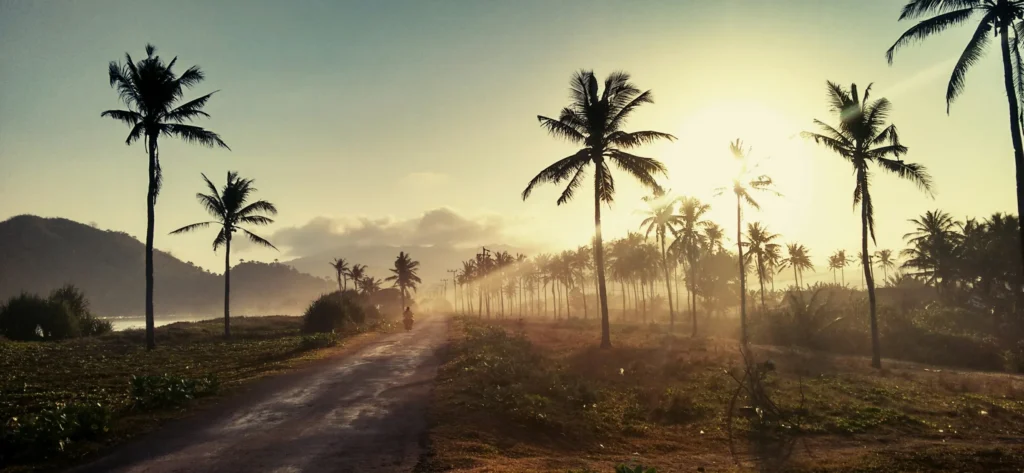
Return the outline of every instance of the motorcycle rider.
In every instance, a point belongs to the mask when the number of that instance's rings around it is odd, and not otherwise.
[[[406,326],[407,330],[410,329],[413,322],[413,313],[408,305],[403,312],[403,320]]]

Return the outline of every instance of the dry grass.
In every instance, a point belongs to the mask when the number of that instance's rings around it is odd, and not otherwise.
[[[667,471],[745,471],[756,469],[783,471],[1020,471],[1024,466],[1024,378],[1013,375],[951,370],[886,360],[884,370],[869,369],[867,359],[755,346],[758,361],[771,360],[776,368],[767,379],[768,390],[792,425],[767,432],[748,419],[733,418],[737,441],[729,442],[727,409],[737,385],[727,371],[737,374],[741,361],[735,340],[674,336],[655,326],[613,325],[613,350],[598,350],[598,324],[583,322],[504,322],[499,325],[510,333],[521,333],[530,344],[509,343],[500,351],[483,345],[500,339],[479,336],[479,323],[474,320],[454,321],[450,357],[442,368],[432,405],[432,453],[420,466],[425,471],[561,471],[589,468],[602,472],[621,462],[637,462]],[[498,357],[513,357],[516,368],[504,368]],[[521,348],[535,357],[515,353]]]

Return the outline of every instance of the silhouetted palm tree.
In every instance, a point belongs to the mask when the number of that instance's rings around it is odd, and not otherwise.
[[[359,287],[360,282],[365,276],[366,265],[357,264],[353,264],[351,268],[349,269],[347,274],[348,278],[352,280],[355,288]]]
[[[980,59],[985,48],[989,43],[990,33],[999,36],[1003,70],[1003,85],[1008,99],[1010,131],[1016,169],[1016,194],[1018,213],[1024,216],[1024,146],[1021,135],[1021,123],[1024,118],[1020,109],[1020,102],[1024,97],[1024,63],[1020,50],[1024,37],[1024,0],[911,0],[903,7],[899,20],[914,20],[929,15],[936,15],[921,21],[906,31],[885,54],[891,65],[896,51],[900,47],[942,32],[949,27],[963,24],[980,15],[980,19],[970,40],[954,67],[946,92],[947,114],[950,105],[964,90],[967,71]],[[1024,269],[1024,225],[1019,231],[1020,263]],[[1018,288],[1018,304],[1024,303],[1024,293]]]
[[[204,79],[204,75],[198,66],[191,66],[178,77],[172,70],[177,58],[166,64],[155,53],[155,46],[146,45],[147,58],[135,62],[126,52],[124,65],[112,60],[108,71],[110,86],[117,88],[121,101],[126,105],[127,110],[108,110],[101,113],[101,117],[109,117],[129,125],[131,130],[126,140],[127,146],[142,138],[147,149],[149,161],[148,170],[146,256],[145,263],[146,294],[145,299],[147,349],[155,348],[153,294],[153,247],[155,219],[155,206],[162,182],[158,141],[159,137],[179,138],[187,142],[212,147],[217,146],[229,148],[217,134],[196,126],[184,124],[200,117],[210,117],[202,109],[214,93],[208,94],[180,105],[184,92]]]
[[[780,235],[772,233],[764,226],[759,222],[748,223],[747,238],[748,238],[747,245],[749,249],[746,256],[749,259],[753,259],[754,266],[758,276],[762,306],[762,311],[766,310],[764,295],[765,290],[764,283],[768,276],[769,269],[768,264],[769,255],[777,254],[779,245],[773,241]]]
[[[791,267],[794,272],[794,277],[795,285],[799,290],[801,287],[801,280],[803,271],[808,270],[814,271],[814,267],[810,259],[809,251],[804,245],[796,243],[787,244],[787,250],[788,256],[782,262],[782,268]]]
[[[381,288],[381,281],[376,278],[371,276],[367,276],[362,279],[358,282],[358,287],[364,294],[371,295],[382,289]]]
[[[888,270],[895,269],[896,263],[893,257],[893,252],[889,248],[875,251],[874,257],[875,257],[877,266],[883,270],[883,281],[888,279]]]
[[[667,175],[664,165],[655,159],[637,156],[623,151],[661,139],[675,140],[673,135],[654,131],[626,132],[622,130],[628,117],[641,105],[654,102],[650,91],[642,92],[629,82],[630,76],[624,72],[613,72],[605,81],[603,92],[599,94],[598,82],[592,71],[579,71],[573,76],[570,87],[572,104],[561,110],[558,120],[538,115],[541,126],[555,137],[562,138],[582,147],[577,152],[550,165],[533,178],[522,193],[522,199],[527,199],[535,186],[547,182],[558,184],[568,179],[568,184],[557,201],[559,205],[571,200],[583,180],[588,165],[594,165],[595,221],[594,257],[598,277],[602,322],[602,348],[611,348],[600,210],[602,203],[610,204],[614,199],[614,184],[609,161],[628,173],[650,189],[660,189],[654,175]]]
[[[277,211],[272,203],[262,200],[246,204],[247,200],[257,189],[252,186],[254,180],[241,178],[235,172],[229,170],[224,188],[219,192],[214,184],[204,175],[202,176],[211,194],[198,193],[196,197],[206,210],[215,220],[191,224],[175,230],[171,234],[185,233],[205,228],[213,224],[221,227],[212,245],[215,252],[222,244],[225,248],[224,338],[230,338],[230,253],[233,234],[241,231],[253,243],[277,250],[271,243],[246,229],[241,225],[268,225],[274,221],[265,215],[276,215]]]
[[[343,258],[336,258],[329,263],[336,273],[336,275],[339,291],[343,291],[347,286],[347,280],[349,269],[348,262]]]
[[[904,238],[910,246],[901,252],[907,258],[902,267],[916,270],[911,275],[941,289],[947,288],[953,283],[960,256],[957,251],[964,237],[956,230],[961,224],[944,211],[935,210],[908,221],[914,225],[914,231],[905,234]]]
[[[645,199],[649,204],[649,209],[644,212],[648,217],[643,220],[640,225],[641,229],[646,229],[645,237],[649,238],[653,231],[660,245],[662,266],[667,293],[670,312],[670,330],[674,330],[675,315],[669,273],[669,267],[666,249],[666,233],[671,232],[675,233],[675,229],[683,224],[680,216],[675,214],[675,199],[668,198],[665,194],[656,194]]]
[[[676,233],[676,238],[672,243],[674,251],[678,252],[685,262],[689,305],[692,327],[691,336],[697,336],[697,319],[696,314],[697,292],[696,288],[698,259],[706,243],[713,246],[715,242],[705,241],[711,237],[717,237],[717,245],[721,247],[721,229],[712,227],[712,223],[704,218],[710,210],[710,206],[693,197],[684,197],[679,199],[679,216],[681,224],[679,229]]]
[[[839,119],[838,129],[819,120],[815,120],[822,133],[802,132],[803,136],[811,139],[838,154],[853,166],[855,176],[854,205],[861,206],[862,253],[868,255],[868,235],[874,240],[873,204],[871,199],[869,183],[871,176],[869,166],[873,164],[901,178],[912,181],[925,192],[931,193],[931,178],[922,165],[902,161],[901,156],[907,153],[907,148],[900,143],[896,127],[886,122],[891,108],[890,102],[884,98],[869,102],[870,85],[865,89],[863,97],[859,96],[856,84],[852,84],[849,91],[834,82],[827,82],[831,110],[837,114]],[[868,289],[873,352],[872,367],[880,367],[880,352],[874,284],[867,257],[862,262]]]
[[[741,342],[745,347],[748,341],[746,307],[746,294],[745,277],[747,260],[743,258],[742,219],[742,206],[743,202],[755,209],[760,209],[758,202],[751,196],[751,191],[767,192],[778,195],[771,187],[773,183],[772,179],[766,175],[761,175],[753,177],[756,166],[750,166],[749,160],[750,148],[745,149],[741,140],[738,139],[729,145],[732,156],[740,162],[740,168],[738,173],[733,180],[732,191],[736,197],[737,219],[737,240],[740,289]],[[724,189],[719,189],[719,192],[724,192]]]
[[[395,287],[400,289],[402,304],[402,308],[406,307],[406,300],[408,297],[408,290],[411,289],[415,292],[418,284],[423,283],[417,274],[418,268],[420,263],[411,259],[411,257],[406,252],[400,252],[394,264],[394,268],[389,270],[394,274],[386,278],[385,281],[392,281]]]

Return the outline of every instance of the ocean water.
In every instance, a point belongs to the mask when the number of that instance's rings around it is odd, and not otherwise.
[[[140,316],[104,317],[102,318],[111,322],[114,331],[118,331],[132,329],[145,329],[145,315]],[[208,320],[215,317],[210,316],[186,315],[156,315],[154,321],[156,327],[167,325],[178,322],[189,322],[203,320]]]

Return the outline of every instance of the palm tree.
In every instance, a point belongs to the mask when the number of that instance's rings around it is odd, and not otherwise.
[[[258,190],[252,185],[254,180],[240,178],[236,172],[228,171],[226,183],[221,191],[204,175],[202,176],[211,194],[198,193],[196,197],[204,208],[215,220],[196,223],[174,230],[171,234],[185,233],[205,228],[213,224],[219,226],[220,230],[212,243],[215,252],[222,244],[225,248],[224,333],[225,338],[230,338],[230,253],[233,234],[242,231],[250,241],[258,245],[276,249],[271,243],[246,229],[241,225],[268,225],[274,221],[264,214],[276,215],[277,211],[272,203],[262,200],[247,204],[247,199]]]
[[[685,261],[688,296],[692,327],[691,335],[695,337],[697,332],[696,307],[696,274],[697,260],[704,245],[705,240],[711,237],[716,237],[718,246],[721,247],[721,228],[711,228],[712,223],[703,217],[710,211],[710,206],[693,197],[684,197],[679,199],[679,215],[682,227],[676,232],[676,238],[673,242],[673,247]],[[710,234],[706,233],[710,230]]]
[[[789,267],[793,268],[795,285],[799,290],[801,287],[801,280],[803,271],[808,270],[814,271],[814,267],[811,262],[808,249],[804,245],[796,243],[787,244],[787,250],[788,256],[781,261],[782,268]]]
[[[336,258],[330,263],[331,267],[335,269],[339,291],[343,291],[347,286],[347,280],[349,269],[348,262],[343,258]]]
[[[360,289],[364,294],[371,295],[382,289],[381,288],[381,281],[376,278],[371,276],[367,276],[360,280],[357,284]]]
[[[874,257],[877,261],[877,266],[883,270],[883,280],[888,280],[888,270],[895,269],[896,263],[893,257],[893,252],[889,248],[875,251]]]
[[[845,267],[849,266],[851,260],[846,254],[846,250],[837,250],[833,255],[830,260],[830,264],[834,263],[835,267],[841,274],[841,282],[845,287]]]
[[[108,110],[101,113],[101,117],[109,117],[127,124],[131,129],[125,143],[129,145],[142,138],[147,149],[149,161],[148,170],[146,254],[145,261],[146,294],[145,299],[147,349],[155,348],[153,293],[154,284],[153,269],[153,253],[156,200],[162,184],[162,174],[159,159],[158,137],[162,136],[179,138],[187,142],[211,147],[218,146],[229,149],[217,134],[197,126],[185,124],[200,116],[209,117],[202,109],[214,93],[209,94],[179,105],[185,91],[203,80],[205,76],[198,66],[191,66],[178,77],[172,70],[176,62],[176,57],[166,64],[155,54],[156,47],[146,44],[147,57],[135,63],[128,53],[124,64],[113,61],[109,64],[108,74],[111,87],[116,87],[127,110]]]
[[[844,256],[840,256],[838,251],[831,255],[828,260],[828,266],[829,270],[833,272],[834,283],[838,285],[838,272],[846,265]]]
[[[888,172],[914,183],[923,191],[931,194],[931,179],[923,165],[905,162],[900,158],[907,153],[907,148],[900,143],[895,125],[885,123],[892,106],[886,98],[869,101],[871,85],[865,89],[863,97],[859,96],[856,84],[852,84],[849,91],[834,82],[827,82],[831,110],[839,115],[839,125],[838,129],[819,120],[815,120],[822,133],[802,132],[803,136],[809,138],[838,154],[853,166],[855,177],[853,204],[861,206],[861,253],[868,256],[868,235],[874,241],[874,210],[869,184],[871,175],[869,167],[873,164]],[[871,366],[880,368],[880,352],[874,284],[867,257],[862,262],[869,298],[873,353]]]
[[[994,31],[999,36],[1003,70],[1003,83],[1007,95],[1011,138],[1016,170],[1016,195],[1018,214],[1024,215],[1024,146],[1021,135],[1021,124],[1024,119],[1019,108],[1020,100],[1024,98],[1024,63],[1020,50],[1024,37],[1024,0],[957,0],[953,1],[921,0],[911,0],[903,7],[899,20],[914,20],[929,15],[936,15],[921,21],[906,31],[885,54],[891,65],[896,51],[900,47],[942,32],[947,28],[965,23],[973,17],[981,16],[970,40],[953,69],[946,91],[947,113],[951,104],[964,90],[967,70],[979,60],[989,42],[989,34]],[[1024,225],[1019,230],[1019,263],[1024,269]],[[1024,303],[1024,293],[1018,288],[1018,304]]]
[[[668,303],[670,311],[670,331],[674,331],[674,324],[675,320],[672,291],[669,275],[669,267],[666,249],[666,234],[670,231],[675,233],[675,229],[683,224],[680,216],[675,214],[675,200],[667,198],[663,193],[643,198],[649,205],[649,209],[645,211],[647,217],[640,224],[641,229],[646,229],[645,237],[649,238],[651,233],[655,232],[656,238],[660,246],[662,267],[668,298]]]
[[[761,209],[758,203],[751,194],[752,191],[767,192],[778,195],[771,187],[773,183],[772,179],[766,175],[759,175],[754,178],[756,166],[750,166],[749,159],[751,148],[745,149],[741,140],[737,140],[729,145],[733,156],[740,164],[739,172],[733,179],[732,191],[736,197],[737,219],[737,240],[740,290],[741,328],[741,342],[745,347],[748,340],[746,314],[746,288],[745,284],[746,262],[743,256],[742,221],[742,206],[743,202],[755,209]],[[719,189],[720,193],[725,189]]]
[[[655,180],[655,175],[667,175],[665,166],[655,159],[637,156],[623,151],[662,139],[675,140],[673,135],[654,131],[626,132],[622,130],[630,114],[643,104],[654,103],[650,90],[642,92],[629,82],[630,76],[624,72],[614,72],[605,80],[603,93],[599,94],[598,82],[593,72],[581,70],[574,74],[570,86],[572,103],[561,110],[558,120],[538,115],[541,126],[554,136],[583,147],[577,152],[550,165],[533,178],[522,193],[522,199],[527,199],[535,186],[547,182],[558,184],[564,181],[569,181],[556,203],[560,205],[572,199],[583,180],[587,166],[592,164],[594,168],[595,227],[594,250],[595,266],[597,271],[602,320],[602,348],[611,348],[608,314],[603,247],[601,232],[601,203],[610,204],[614,199],[614,184],[609,161],[630,174],[646,187],[654,190],[661,189]]]
[[[353,281],[355,287],[359,287],[360,281],[365,277],[366,265],[357,264],[353,264],[347,273],[349,279]]]
[[[908,221],[914,225],[914,231],[905,234],[904,238],[910,246],[902,252],[906,259],[902,267],[917,270],[912,275],[939,288],[947,288],[952,284],[955,277],[955,269],[960,256],[957,250],[964,237],[956,230],[961,224],[944,211],[935,210]]]
[[[749,250],[746,257],[753,260],[758,277],[760,288],[760,296],[762,304],[762,311],[766,310],[764,295],[765,290],[764,283],[769,276],[769,259],[778,252],[779,245],[773,241],[780,235],[771,233],[768,229],[759,222],[748,223],[747,237],[748,239],[747,245]]]
[[[418,268],[420,263],[411,259],[409,255],[403,251],[398,256],[394,264],[394,268],[390,269],[393,274],[385,279],[385,281],[393,281],[395,287],[399,288],[401,294],[402,308],[406,307],[406,303],[409,288],[416,292],[417,284],[423,283],[417,274]]]

